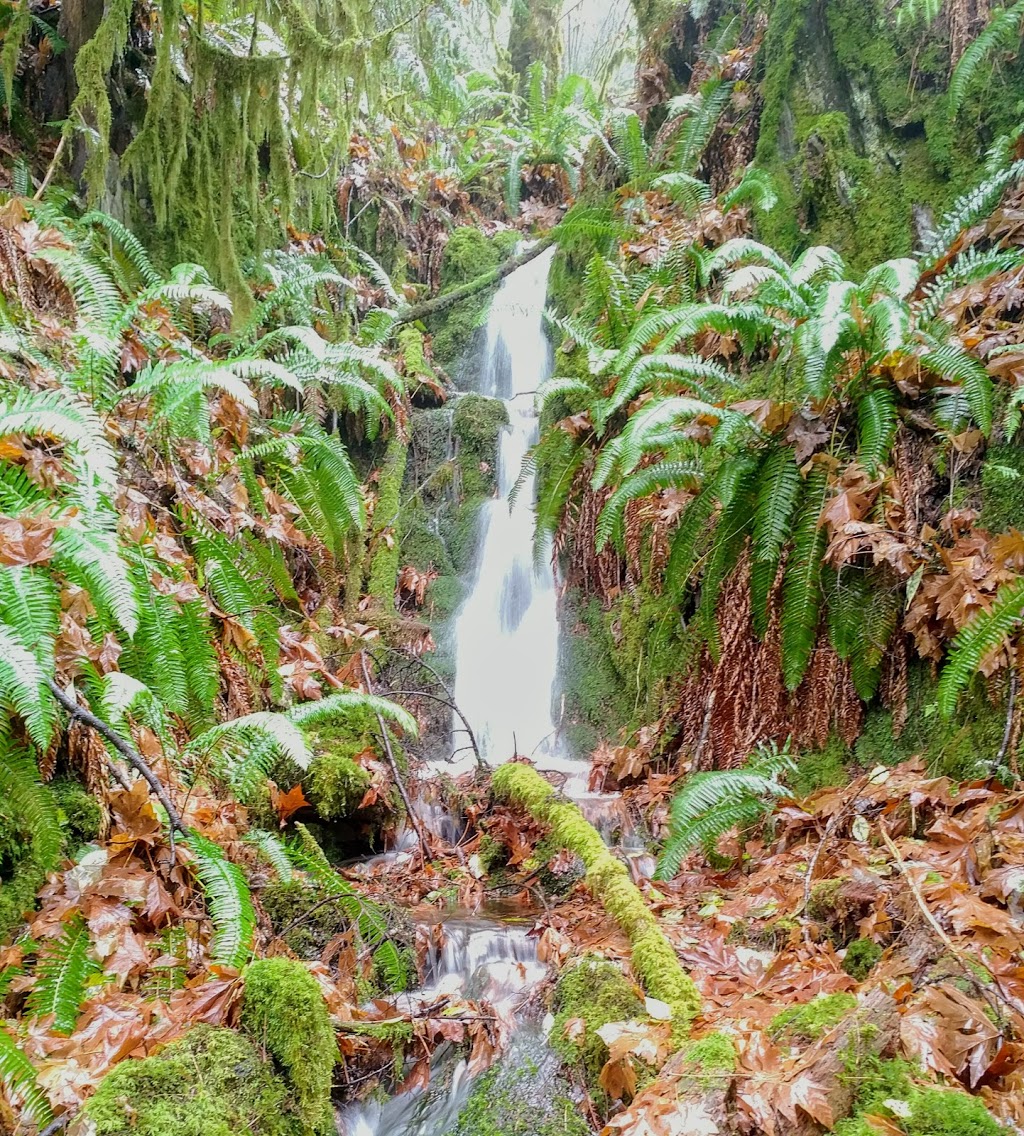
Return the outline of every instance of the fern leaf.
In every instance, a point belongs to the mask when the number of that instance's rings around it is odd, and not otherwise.
[[[89,956],[90,942],[89,929],[81,915],[76,915],[59,938],[51,941],[41,950],[35,969],[35,983],[29,995],[28,1006],[31,1012],[39,1017],[53,1015],[52,1032],[69,1035],[74,1029],[90,978],[101,971],[100,964]]]
[[[289,883],[293,877],[292,865],[285,845],[281,838],[270,832],[263,830],[250,830],[245,837],[245,841],[252,844],[259,849],[264,858],[274,869],[279,880],[283,883]]]
[[[228,860],[220,847],[198,833],[191,832],[186,843],[195,857],[196,873],[202,887],[214,929],[211,947],[211,959],[215,964],[242,969],[252,956],[256,923],[256,918],[249,889],[241,869],[235,864]]]
[[[895,439],[898,423],[896,404],[892,389],[887,384],[875,383],[858,398],[857,408],[859,439],[859,459],[872,477],[887,459]]]
[[[922,357],[922,363],[935,373],[954,380],[960,384],[976,421],[984,434],[989,435],[992,427],[994,397],[991,379],[983,363],[957,344],[947,344],[928,351]]]
[[[35,1069],[15,1040],[5,1028],[0,1028],[0,1079],[14,1102],[21,1110],[24,1119],[33,1124],[41,1131],[52,1121],[53,1115],[48,1099],[39,1084]]]
[[[822,602],[821,563],[826,547],[826,534],[819,521],[827,486],[827,477],[823,472],[816,470],[808,477],[794,535],[793,545],[783,579],[783,606],[781,622],[781,648],[783,673],[788,690],[794,690],[800,685],[814,649]]]
[[[986,58],[995,51],[1014,51],[1020,48],[1021,24],[1024,19],[1024,0],[1014,3],[993,14],[989,22],[979,35],[968,45],[956,66],[950,81],[949,92],[950,111],[955,115],[962,105],[971,82]]]
[[[1024,579],[1000,586],[990,610],[976,614],[959,633],[954,641],[946,664],[940,677],[937,692],[938,705],[943,716],[949,718],[955,713],[959,696],[969,683],[985,659],[1004,644],[1009,636],[1017,630],[1024,619]]]
[[[757,635],[762,636],[766,633],[769,617],[768,604],[784,545],[788,539],[801,488],[800,472],[788,447],[776,447],[766,459],[758,480],[752,543],[754,559],[751,571],[751,602],[752,618]]]

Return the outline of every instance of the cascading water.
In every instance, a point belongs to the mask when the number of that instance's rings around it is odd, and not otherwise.
[[[552,357],[542,320],[552,248],[506,277],[493,302],[487,326],[487,338],[480,393],[504,400],[510,422],[501,435],[497,472],[498,495],[481,507],[475,580],[455,623],[455,700],[472,725],[484,760],[496,765],[518,753],[541,758],[558,756],[559,746],[551,708],[558,661],[558,629],[554,578],[546,556],[534,558],[534,478],[524,475],[511,508],[508,499],[520,475],[524,457],[538,435],[533,393],[551,373]]]

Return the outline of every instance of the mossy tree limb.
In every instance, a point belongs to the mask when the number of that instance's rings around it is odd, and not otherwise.
[[[581,857],[587,869],[586,883],[593,894],[616,920],[630,941],[634,971],[650,995],[667,1003],[672,1008],[674,1029],[678,1038],[686,1036],[689,1025],[700,1009],[700,998],[696,986],[680,965],[675,953],[621,862],[614,857],[595,828],[588,823],[576,805],[563,798],[530,766],[520,763],[508,763],[494,773],[492,787],[495,795],[526,809],[534,819],[548,827],[557,844]]]
[[[426,301],[400,310],[396,318],[396,324],[405,324],[425,319],[446,309],[462,300],[498,283],[517,269],[532,261],[554,243],[555,237],[549,234],[524,251],[504,261],[498,268],[488,271],[463,285],[450,291]]]

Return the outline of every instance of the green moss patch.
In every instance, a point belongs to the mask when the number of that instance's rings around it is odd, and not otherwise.
[[[234,1031],[199,1025],[155,1056],[140,1060],[124,1060],[108,1073],[82,1110],[95,1136],[302,1136],[310,1130],[290,1102],[286,1084],[263,1058],[253,1041]]]
[[[371,783],[370,774],[350,757],[340,752],[327,752],[317,757],[310,766],[307,779],[307,794],[310,802],[323,820],[336,820],[351,816],[357,809]]]
[[[791,1007],[778,1014],[769,1025],[769,1033],[778,1040],[802,1042],[813,1042],[828,1033],[856,1008],[857,1000],[853,994],[837,993],[829,995],[822,995],[803,1005]]]
[[[556,986],[554,1008],[556,1012],[550,1042],[566,1064],[578,1070],[583,1076],[592,1097],[599,1100],[604,1096],[598,1082],[601,1071],[608,1058],[608,1048],[596,1032],[608,1023],[631,1020],[645,1015],[644,1003],[634,987],[614,963],[589,956],[585,957],[562,972]],[[584,1024],[581,1032],[578,1027],[567,1034],[567,1025],[579,1021]]]
[[[337,1055],[337,1045],[324,1000],[317,982],[301,963],[291,959],[273,958],[255,962],[246,969],[241,1024],[247,1033],[270,1053],[283,1071],[293,1095],[297,1114],[310,1130],[327,1133],[332,1126],[330,1098],[333,1070]]]
[[[850,944],[843,959],[843,969],[857,981],[863,981],[881,958],[883,950],[880,945],[869,939],[861,938]]]

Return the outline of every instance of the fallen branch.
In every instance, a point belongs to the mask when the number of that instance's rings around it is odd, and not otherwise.
[[[381,714],[377,711],[376,715],[387,760],[407,813],[408,818],[419,840],[424,863],[430,860],[430,848],[414,811],[395,759],[388,730]],[[360,651],[360,661],[366,694],[374,694],[367,664],[365,652]]]
[[[187,837],[188,832],[176,807],[171,800],[166,789],[145,760],[127,741],[107,724],[69,697],[52,679],[48,679],[47,684],[54,698],[67,712],[72,719],[78,719],[96,731],[113,746],[116,751],[142,776],[166,812],[171,826],[171,843],[173,848],[173,836],[175,829]]]
[[[503,262],[500,266],[444,294],[400,310],[396,315],[395,326],[421,320],[445,310],[456,303],[498,283],[517,269],[532,261],[554,243],[554,235],[549,235],[539,240],[524,251]]]
[[[690,1023],[700,1010],[700,995],[692,980],[680,964],[673,947],[665,936],[622,862],[613,855],[596,829],[588,822],[575,804],[559,796],[553,788],[532,766],[518,762],[510,762],[498,768],[491,781],[495,798],[508,800],[525,809],[536,821],[548,827],[556,843],[580,857],[587,870],[586,885],[595,897],[617,922],[630,941],[632,968],[649,995],[671,1006],[674,1032],[681,1041],[686,1036]]]

